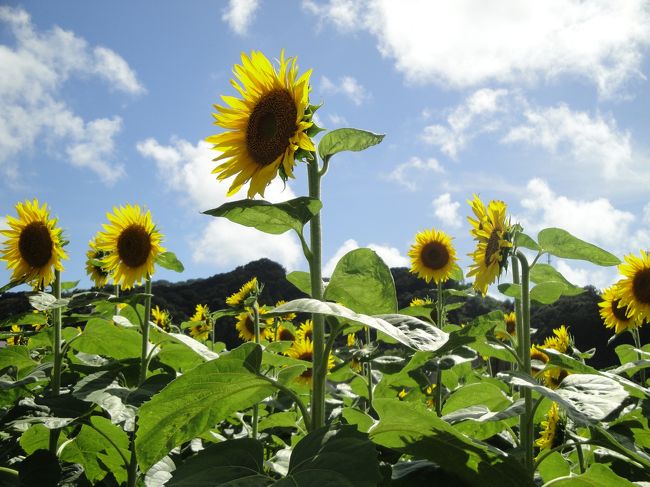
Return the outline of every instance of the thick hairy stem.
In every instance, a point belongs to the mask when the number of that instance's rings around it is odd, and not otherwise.
[[[255,343],[259,345],[260,343],[260,332],[259,313],[259,309],[257,301],[255,301],[252,307],[253,315],[254,335]],[[252,424],[252,438],[257,440],[258,432],[259,410],[259,405],[255,404],[253,407]]]
[[[52,310],[53,328],[54,335],[53,338],[53,366],[51,380],[51,386],[52,396],[57,397],[60,393],[62,365],[63,356],[62,351],[62,308],[58,307]],[[56,456],[58,440],[61,431],[57,429],[51,429],[49,439],[49,451]],[[55,277],[53,285],[53,291],[54,295],[57,300],[61,299],[61,276],[59,270],[55,270]]]
[[[442,416],[442,370],[439,361],[436,376],[436,413],[438,417]],[[437,314],[436,325],[442,330],[444,315],[444,305],[442,289],[442,282],[437,282]]]

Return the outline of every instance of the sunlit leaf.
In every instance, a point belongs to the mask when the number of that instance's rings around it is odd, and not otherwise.
[[[181,262],[173,252],[168,251],[158,254],[156,258],[156,264],[166,269],[174,271],[179,273],[184,271],[184,267]]]
[[[620,260],[612,254],[596,246],[575,237],[565,230],[558,228],[547,228],[540,231],[538,235],[538,241],[542,250],[561,258],[582,260],[603,266],[614,266],[620,264]]]
[[[545,484],[544,487],[610,487],[614,486],[621,487],[635,487],[635,484],[617,475],[607,466],[597,463],[592,463],[584,474],[568,476],[557,478]]]
[[[361,151],[379,143],[384,139],[385,135],[352,128],[341,128],[330,131],[324,135],[318,145],[318,151],[321,159],[326,160],[330,159],[334,155],[343,151]]]

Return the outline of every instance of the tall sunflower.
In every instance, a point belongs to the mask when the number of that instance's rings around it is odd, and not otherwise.
[[[313,342],[308,338],[297,338],[292,344],[290,348],[285,353],[286,355],[293,358],[309,362],[313,362]],[[311,367],[308,367],[301,375],[297,377],[297,381],[307,385],[311,384],[313,372]],[[328,354],[327,369],[328,371],[332,369],[334,365],[334,360],[331,354]]]
[[[540,450],[551,449],[562,443],[561,419],[557,403],[553,402],[546,416],[546,420],[542,421],[541,425],[544,429],[540,432],[540,436],[535,443],[540,449]]]
[[[298,149],[306,151],[316,151],[307,131],[312,125],[308,96],[310,89],[309,81],[311,69],[299,77],[295,58],[285,58],[282,51],[277,70],[261,52],[253,51],[249,57],[243,52],[241,56],[242,64],[233,66],[236,79],[232,79],[231,83],[242,97],[222,96],[223,101],[229,106],[216,105],[215,124],[225,129],[223,133],[207,137],[206,141],[214,144],[214,149],[222,152],[214,161],[226,160],[212,171],[220,181],[236,175],[229,189],[228,196],[235,193],[250,180],[247,197],[251,198],[258,194],[264,196],[265,189],[278,174],[284,181],[293,177],[293,169]]]
[[[638,314],[634,317],[628,315],[628,307],[620,305],[621,298],[618,286],[614,285],[604,290],[602,297],[604,299],[599,304],[600,309],[599,311],[606,328],[614,328],[617,335],[626,330],[631,330],[637,328],[642,322],[639,318]]]
[[[89,249],[86,254],[87,258],[85,268],[88,275],[93,282],[96,288],[100,288],[104,287],[108,281],[109,273],[104,269],[103,265],[98,265],[108,254],[104,251],[97,248],[96,238],[93,238],[89,243]]]
[[[478,220],[468,219],[474,228],[470,232],[477,242],[477,246],[474,252],[470,255],[474,261],[467,275],[469,277],[475,276],[475,281],[473,287],[484,295],[487,293],[488,286],[498,278],[507,264],[507,258],[511,250],[512,227],[506,216],[506,206],[503,202],[494,200],[485,208],[475,194],[474,200],[469,202]]]
[[[201,322],[207,322],[209,318],[210,311],[208,305],[197,304],[196,306],[194,315],[190,319],[190,321]]]
[[[38,199],[31,201],[20,202],[16,204],[17,218],[7,216],[6,221],[10,228],[0,231],[6,238],[0,259],[7,261],[7,268],[13,270],[11,279],[15,281],[29,282],[36,289],[42,289],[50,284],[54,279],[54,270],[63,271],[63,266],[60,260],[68,258],[63,248],[62,230],[56,226],[58,219],[51,219],[46,202],[40,207]]]
[[[620,273],[625,277],[617,283],[620,294],[620,300],[619,307],[627,306],[627,315],[638,320],[641,322],[645,319],[650,321],[650,253],[643,250],[640,250],[640,258],[632,254],[625,256],[625,263],[620,264],[618,268]]]
[[[240,338],[245,341],[254,341],[255,337],[255,331],[254,322],[250,312],[248,310],[242,312],[237,315],[237,322],[235,327],[239,333]],[[267,327],[264,328],[260,327],[260,338],[268,341],[272,341],[274,337],[273,331]],[[260,318],[264,312],[262,308],[260,308]]]
[[[251,280],[243,284],[241,288],[226,299],[226,304],[235,308],[243,306],[246,299],[252,295],[253,293],[257,293],[259,290],[258,282],[256,277],[253,277]]]
[[[114,207],[113,213],[107,213],[107,217],[110,223],[103,225],[105,231],[100,233],[97,239],[97,249],[108,253],[104,259],[104,269],[111,274],[115,284],[120,284],[123,289],[129,289],[143,280],[153,275],[156,257],[165,250],[161,245],[163,236],[153,224],[150,211],[143,213],[139,206],[128,204],[124,207]]]
[[[432,280],[436,283],[444,282],[449,279],[454,269],[457,259],[455,249],[451,242],[451,237],[444,232],[439,230],[432,229],[419,232],[415,238],[415,242],[411,247],[408,254],[411,259],[411,267],[410,272],[416,274],[428,283]]]

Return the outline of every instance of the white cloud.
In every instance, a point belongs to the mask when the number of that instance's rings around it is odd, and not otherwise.
[[[621,176],[622,171],[634,163],[630,133],[618,131],[615,120],[611,118],[607,119],[599,115],[592,117],[587,112],[572,111],[564,103],[554,107],[539,109],[530,109],[525,112],[526,122],[511,129],[503,139],[504,143],[522,142],[542,148],[552,153],[564,151],[572,155],[576,163],[599,167],[603,176],[609,179],[614,179]]]
[[[344,126],[348,125],[348,122],[346,118],[335,113],[333,113],[328,115],[328,117],[331,123],[336,126]]]
[[[650,225],[650,203],[647,203],[643,208],[643,222],[648,225]]]
[[[348,76],[341,76],[337,84],[325,76],[323,76],[321,80],[321,88],[323,93],[342,94],[349,98],[355,105],[359,106],[365,101],[370,98],[370,95],[367,91],[354,77]]]
[[[533,82],[541,78],[553,80],[563,75],[583,77],[595,83],[600,93],[610,95],[629,79],[643,79],[640,67],[643,51],[650,42],[650,13],[645,0],[602,0],[586,4],[580,0],[549,0],[538,2],[463,0],[451,2],[432,2],[428,0],[376,0],[313,2],[302,2],[306,9],[319,16],[325,16],[338,27],[347,30],[368,30],[377,37],[379,52],[395,61],[396,68],[413,82],[432,82],[459,88],[477,86],[493,81],[508,83]]]
[[[376,252],[379,257],[385,262],[388,267],[409,267],[409,259],[403,256],[397,248],[378,244],[370,243],[367,247]],[[323,267],[323,276],[331,276],[339,260],[350,251],[360,248],[358,242],[353,239],[348,239],[339,247],[331,258],[327,261]]]
[[[396,166],[395,169],[388,174],[382,176],[385,180],[393,181],[405,187],[411,191],[419,189],[416,181],[420,179],[420,175],[414,176],[412,172],[424,172],[429,171],[440,174],[445,173],[444,169],[436,159],[432,158],[425,160],[414,156],[407,161]]]
[[[223,11],[222,16],[222,20],[227,23],[233,31],[240,35],[246,34],[250,25],[254,19],[255,13],[259,6],[259,0],[230,0],[228,5]]]
[[[432,204],[434,207],[434,214],[442,223],[451,227],[459,228],[462,224],[462,219],[458,211],[461,203],[451,201],[451,197],[450,193],[445,193],[433,200]]]
[[[86,78],[96,76],[109,83],[110,88],[130,94],[139,94],[145,91],[124,59],[106,47],[90,48],[85,40],[56,26],[46,32],[37,31],[31,21],[29,14],[21,9],[0,6],[0,23],[7,27],[7,33],[15,38],[15,46],[0,45],[0,105],[0,168],[5,176],[17,177],[17,155],[43,148],[49,149],[56,157],[66,158],[74,165],[92,170],[107,184],[111,184],[124,175],[124,167],[114,162],[114,140],[123,123],[119,117],[97,119],[86,121],[74,113],[61,98],[61,88],[73,77]]]
[[[570,282],[575,285],[582,287],[587,285],[591,285],[601,290],[611,285],[616,279],[617,272],[615,268],[602,268],[591,265],[584,265],[575,261],[570,263],[562,259],[557,259],[553,258],[552,265]]]
[[[206,142],[201,141],[194,145],[185,140],[179,139],[172,140],[170,145],[163,145],[152,138],[137,143],[137,149],[142,156],[152,159],[156,164],[158,174],[166,183],[168,188],[181,194],[185,199],[184,203],[198,212],[217,207],[224,203],[236,199],[225,196],[232,181],[218,182],[215,175],[211,173],[215,165],[212,160],[216,154]],[[228,267],[244,264],[266,256],[289,269],[295,269],[302,261],[302,250],[294,234],[271,235],[233,223],[225,218],[205,219],[207,224],[199,235],[191,240],[194,261],[211,266]],[[295,195],[289,186],[284,186],[277,178],[265,191],[265,200],[276,202],[292,199]]]
[[[459,151],[463,150],[469,142],[479,134],[494,131],[499,128],[499,123],[493,118],[496,113],[506,111],[505,101],[508,91],[503,89],[486,89],[476,91],[465,99],[462,103],[452,110],[447,118],[447,125],[434,124],[425,127],[422,136],[423,140],[430,144],[438,146],[444,153],[453,158],[457,157]]]

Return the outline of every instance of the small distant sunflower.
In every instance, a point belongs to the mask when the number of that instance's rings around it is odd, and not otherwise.
[[[212,328],[208,323],[202,322],[195,325],[190,326],[190,336],[200,341],[204,341],[208,339],[209,335],[212,330]]]
[[[559,367],[553,366],[551,367],[547,367],[542,374],[542,378],[546,386],[552,389],[557,389],[565,378],[571,373],[566,370]]]
[[[406,397],[408,394],[408,393],[405,389],[401,389],[397,395],[397,396],[400,401],[403,401]]]
[[[229,197],[250,181],[247,197],[251,198],[258,194],[264,196],[265,189],[278,174],[285,181],[292,176],[297,150],[316,151],[307,131],[313,125],[309,108],[310,70],[298,78],[296,58],[285,58],[282,51],[277,72],[272,64],[261,52],[253,51],[250,57],[242,53],[242,65],[234,65],[235,78],[231,82],[243,99],[227,96],[221,97],[230,107],[216,105],[215,124],[225,129],[223,133],[207,137],[206,141],[214,144],[214,149],[222,152],[214,161],[226,160],[213,170],[220,181],[236,175],[228,193]]]
[[[625,277],[617,283],[620,294],[620,300],[619,307],[627,306],[627,315],[641,322],[645,319],[650,321],[650,253],[640,250],[640,258],[632,254],[625,256],[625,263],[620,264],[618,268],[620,273]]]
[[[105,264],[104,268],[112,277],[115,284],[120,284],[123,289],[129,289],[143,280],[153,275],[156,257],[165,250],[161,245],[163,236],[153,224],[150,211],[143,213],[139,206],[128,204],[124,207],[114,207],[113,213],[106,213],[110,224],[103,225],[105,231],[100,233],[97,239],[97,249],[108,253],[104,260]]]
[[[209,316],[210,312],[208,305],[197,304],[196,306],[194,315],[189,319],[191,321],[200,322],[198,321],[206,322],[209,320]]]
[[[86,272],[97,288],[101,288],[105,286],[108,280],[109,274],[102,265],[96,265],[108,255],[105,251],[97,249],[96,239],[94,237],[89,243],[89,249],[86,254],[87,258],[86,263]]]
[[[234,293],[226,299],[226,304],[232,307],[240,307],[244,305],[244,301],[254,292],[258,292],[258,285],[257,278],[253,277],[250,281],[246,282],[236,293]]]
[[[295,331],[288,327],[284,325],[279,325],[276,333],[275,334],[278,341],[293,341],[296,339],[296,335]]]
[[[313,342],[308,338],[297,338],[292,344],[290,348],[285,352],[287,356],[312,363],[313,361]],[[306,384],[311,384],[313,372],[311,367],[308,367],[301,375],[297,377],[296,381]],[[332,369],[334,365],[334,357],[330,354],[328,355],[327,368],[328,371]]]
[[[296,339],[306,339],[313,340],[313,320],[307,320],[301,324],[299,328],[296,332]]]
[[[614,285],[604,290],[602,297],[604,299],[599,303],[600,311],[600,315],[604,322],[606,328],[614,328],[617,335],[627,330],[631,330],[637,328],[641,323],[638,318],[638,314],[635,318],[628,316],[628,307],[620,306],[620,292],[618,286]]]
[[[504,315],[504,319],[506,327],[506,331],[512,336],[516,336],[516,316],[515,312],[511,312]]]
[[[537,361],[543,363],[541,364],[546,364],[549,360],[548,354],[547,356],[540,347],[536,345],[532,345],[530,349],[530,355],[531,361]],[[542,369],[537,367],[532,366],[533,372],[538,372]]]
[[[561,420],[557,403],[553,402],[546,416],[546,420],[541,422],[541,425],[544,429],[540,432],[540,436],[535,443],[541,450],[551,449],[561,444],[562,442]]]
[[[352,333],[353,334],[347,334],[346,339],[347,346],[350,348],[355,346],[356,344],[356,334]]]
[[[158,326],[163,329],[168,329],[170,322],[170,316],[168,310],[161,310],[157,304],[151,311],[152,321]]]
[[[415,242],[411,247],[408,254],[411,259],[411,267],[410,272],[416,274],[428,283],[432,280],[436,283],[444,282],[449,279],[454,269],[457,259],[455,249],[451,242],[451,237],[442,231],[433,229],[420,232],[415,236]]]
[[[553,329],[553,336],[546,337],[544,343],[543,348],[550,348],[555,350],[561,353],[566,353],[570,346],[572,341],[567,329],[565,325],[561,325],[560,328]]]
[[[475,194],[474,201],[470,203],[478,220],[469,219],[474,228],[470,232],[477,242],[477,246],[474,252],[470,255],[474,261],[467,275],[469,277],[476,276],[473,288],[485,295],[489,286],[498,278],[507,264],[507,257],[512,247],[511,238],[511,226],[506,217],[506,206],[503,202],[494,200],[489,203],[487,210],[481,204],[479,209],[476,208],[478,198]]]
[[[409,307],[418,307],[430,305],[433,305],[433,300],[429,297],[427,297],[423,299],[421,298],[413,298],[409,304]]]
[[[242,340],[249,341],[255,341],[255,331],[254,322],[250,311],[245,311],[237,314],[237,322],[235,326],[239,333],[238,335]],[[271,341],[274,335],[270,328],[260,328],[260,339]],[[260,316],[263,310],[260,308]]]
[[[20,345],[25,343],[27,341],[20,334],[22,330],[20,326],[16,324],[11,326],[10,332],[16,334],[7,338],[6,341],[7,345],[12,346]]]
[[[56,226],[58,220],[50,218],[46,202],[40,207],[38,199],[31,201],[20,202],[16,204],[17,218],[7,215],[6,222],[10,228],[0,231],[6,238],[0,259],[7,261],[7,268],[13,270],[11,279],[31,283],[34,289],[42,289],[49,285],[54,279],[54,270],[63,271],[63,266],[60,260],[68,258],[63,248],[62,230]]]
[[[291,312],[286,314],[278,316],[278,318],[282,321],[293,321],[296,317],[296,313]],[[279,300],[275,305],[275,307],[278,307],[284,304],[286,304],[286,300]]]

